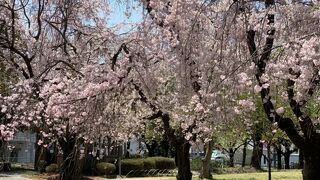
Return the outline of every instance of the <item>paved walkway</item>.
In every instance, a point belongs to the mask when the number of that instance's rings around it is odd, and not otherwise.
[[[31,180],[31,179],[23,177],[20,175],[16,173],[10,174],[8,174],[0,173],[0,180]],[[175,178],[169,177],[143,177],[141,178],[117,178],[117,180],[170,180]],[[93,177],[89,179],[96,180],[110,180],[106,178],[97,177]],[[114,178],[113,180],[115,180]]]
[[[173,177],[145,177],[141,178],[117,178],[117,180],[167,180],[176,179]],[[98,180],[107,180],[104,178],[98,178],[100,179],[95,179]]]
[[[30,179],[22,177],[21,175],[17,174],[7,174],[1,173],[0,176],[0,180],[30,180]]]
[[[0,173],[0,180],[32,180],[29,178],[24,177],[20,174],[22,173]],[[142,177],[138,178],[117,178],[116,180],[171,180],[176,179],[173,177]],[[96,177],[90,177],[91,180],[109,180],[108,178]],[[116,179],[112,179],[114,180]]]

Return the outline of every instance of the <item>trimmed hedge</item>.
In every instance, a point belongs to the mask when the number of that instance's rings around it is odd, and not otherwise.
[[[125,159],[121,161],[121,171],[123,174],[127,174],[128,173],[132,170],[144,170],[144,163],[143,159]]]
[[[155,160],[150,158],[145,158],[147,159],[143,159],[144,167],[145,170],[156,169],[156,165]]]
[[[45,160],[40,160],[38,164],[38,171],[41,173],[45,172],[47,163]]]
[[[116,166],[114,164],[103,162],[99,163],[96,166],[98,172],[104,175],[111,175],[115,173],[116,171]]]
[[[51,164],[45,168],[45,172],[50,173],[58,172],[59,167],[58,166],[57,164]]]
[[[176,167],[174,159],[165,157],[151,157],[146,159],[151,159],[155,161],[155,169],[162,169],[160,170],[167,169],[175,169]]]
[[[121,171],[123,174],[127,174],[128,173],[132,170],[143,170],[158,169],[162,170],[167,169],[174,169],[176,168],[175,164],[174,159],[165,157],[147,157],[149,158],[141,159],[123,159],[121,162]]]

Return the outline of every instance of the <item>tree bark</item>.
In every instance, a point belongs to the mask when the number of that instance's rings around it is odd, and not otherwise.
[[[271,180],[271,153],[270,146],[270,142],[268,142],[267,147],[267,153],[268,167],[268,180]]]
[[[210,167],[211,157],[213,149],[213,141],[209,141],[209,142],[205,144],[205,147],[206,151],[205,156],[202,160],[202,170],[200,175],[200,179],[212,179],[212,176],[210,171]]]
[[[247,139],[246,139],[243,146],[242,161],[242,167],[245,167],[246,163],[246,159],[247,149]]]
[[[79,152],[80,154],[75,138],[71,137],[65,139],[67,140],[61,139],[60,138],[59,143],[62,149],[63,153],[63,160],[64,160],[60,173],[60,180],[78,180],[82,178],[82,172],[83,164],[80,163]]]
[[[319,156],[320,149],[318,145],[320,137],[316,130],[311,118],[302,109],[306,107],[307,100],[297,101],[295,98],[295,80],[288,78],[287,81],[287,88],[288,98],[292,111],[299,120],[300,130],[296,127],[293,119],[284,117],[276,112],[270,91],[270,87],[263,87],[260,92],[261,99],[262,99],[265,112],[271,123],[277,122],[279,128],[285,132],[293,143],[304,152],[304,157],[303,180],[314,180],[320,178],[320,169],[318,165],[320,159]],[[255,76],[260,86],[263,86],[264,82],[261,78],[265,72],[266,67],[271,58],[271,53],[274,48],[275,26],[274,28],[275,14],[273,11],[268,11],[267,18],[269,27],[266,32],[267,36],[265,40],[265,46],[261,49],[257,49],[255,38],[256,31],[252,29],[247,31],[247,44],[253,61],[256,65],[257,69]],[[314,78],[310,81],[311,87],[306,91],[308,96],[312,97],[315,91],[315,88],[319,86],[319,80],[318,71],[316,68],[313,73],[316,78]],[[265,7],[270,8],[275,5],[275,0],[265,0]],[[295,72],[292,68],[288,68],[291,74],[296,78],[300,77],[300,73]],[[302,134],[298,133],[301,129]],[[256,52],[261,52],[263,49],[261,54]]]
[[[320,165],[319,167],[320,157],[319,152],[315,151],[312,152],[307,154],[304,157],[304,167],[302,172],[303,176],[303,180],[314,180],[319,179],[320,175]]]
[[[254,144],[251,160],[251,166],[255,168],[256,169],[261,169],[261,159],[263,147],[263,145],[264,144],[260,143],[261,137],[259,136],[254,139]]]
[[[165,157],[169,157],[169,149],[170,147],[169,142],[166,135],[165,137],[164,135],[164,137],[160,143],[160,150],[161,156]]]
[[[282,169],[282,164],[281,160],[282,156],[282,152],[280,148],[276,148],[277,154],[277,169],[280,169],[278,170]]]
[[[185,137],[180,137],[175,146],[177,154],[177,165],[178,169],[177,180],[190,180],[192,179],[192,175],[190,167],[189,152],[191,145],[183,138]]]
[[[291,152],[286,152],[284,153],[283,153],[285,165],[285,169],[290,169],[290,158]]]
[[[302,152],[299,148],[299,169],[303,169],[304,165],[304,157]]]
[[[229,154],[229,159],[230,157],[229,161],[229,165],[230,167],[234,167],[234,158],[235,152],[231,147],[228,152]]]
[[[175,130],[170,126],[170,118],[168,114],[161,111],[158,111],[155,115],[155,117],[161,117],[164,127],[166,135],[168,138],[170,142],[175,148],[176,155],[175,157],[175,161],[178,168],[177,180],[190,180],[192,179],[192,175],[190,167],[189,151],[191,146],[189,142],[185,139],[183,134],[175,134]],[[192,128],[193,127],[189,127],[190,132]],[[195,136],[192,137],[195,139]]]
[[[156,141],[154,140],[153,139],[150,143],[146,143],[146,146],[148,150],[148,156],[150,157],[154,157],[155,155],[155,149],[156,149],[158,145]]]

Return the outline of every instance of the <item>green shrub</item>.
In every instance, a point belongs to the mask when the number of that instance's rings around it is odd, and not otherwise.
[[[45,168],[45,172],[50,173],[58,172],[58,165],[56,164],[51,164]]]
[[[144,163],[143,159],[125,159],[121,161],[121,171],[123,174],[127,174],[128,173],[132,170],[143,170],[144,168]]]
[[[45,160],[40,160],[38,163],[38,169],[40,172],[41,173],[45,172],[45,168],[47,163]]]
[[[146,159],[151,159],[155,161],[155,168],[158,169],[174,169],[176,168],[174,159],[165,157],[151,157]]]
[[[190,164],[191,168],[191,170],[196,171],[200,171],[202,168],[202,162],[201,158],[197,157],[199,158],[196,158],[192,159]]]
[[[143,159],[144,168],[145,170],[156,169],[156,165],[155,160],[150,158],[145,158],[147,159]]]
[[[211,161],[210,166],[210,167],[214,169],[215,168],[220,168],[224,167],[224,163],[220,161]]]
[[[97,169],[99,173],[103,174],[104,175],[111,175],[115,173],[116,171],[116,166],[114,164],[103,162],[99,163],[96,166]]]

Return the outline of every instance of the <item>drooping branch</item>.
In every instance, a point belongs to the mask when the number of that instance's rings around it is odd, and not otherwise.
[[[45,74],[51,70],[53,68],[59,64],[63,64],[70,68],[70,69],[78,74],[82,77],[84,77],[84,74],[79,71],[76,69],[75,68],[73,65],[63,60],[58,60],[56,61],[50,65],[37,76],[37,78],[39,78],[44,74]]]

